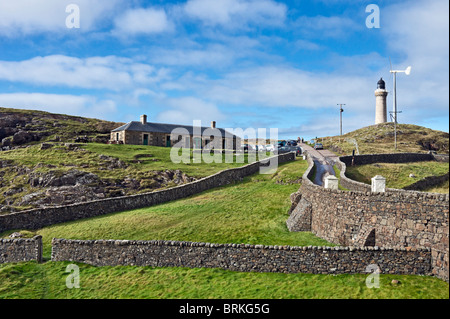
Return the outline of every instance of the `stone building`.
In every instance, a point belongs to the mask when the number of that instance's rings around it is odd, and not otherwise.
[[[147,122],[147,115],[141,115],[140,121],[132,121],[111,131],[111,135],[110,142],[120,144],[145,145],[165,147],[171,147],[178,143],[178,146],[198,149],[202,149],[206,147],[217,138],[221,138],[221,149],[235,149],[241,145],[241,138],[221,128],[216,128],[216,122],[212,121],[210,127],[199,127],[184,125],[156,123]]]

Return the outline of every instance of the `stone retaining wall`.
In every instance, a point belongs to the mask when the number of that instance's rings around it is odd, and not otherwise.
[[[339,159],[347,165],[352,165],[352,159],[354,159],[354,165],[363,165],[377,163],[406,163],[410,162],[431,161],[435,160],[435,155],[428,153],[390,153],[386,154],[372,154],[349,156],[343,156]]]
[[[314,165],[313,161],[309,159],[310,166],[303,176],[302,185],[299,191],[301,198],[289,217],[287,224],[290,229],[295,230],[295,226],[305,229],[305,220],[311,220],[310,230],[316,235],[336,244],[354,246],[362,246],[369,242],[381,247],[402,247],[429,248],[432,252],[432,274],[449,281],[449,263],[448,259],[449,243],[449,194],[437,194],[398,190],[390,190],[385,193],[371,193],[370,189],[361,191],[344,191],[327,189],[313,184],[309,178]],[[341,173],[341,183],[343,179],[342,171],[345,172],[345,158]]]
[[[347,166],[354,164],[355,165],[362,165],[378,163],[402,163],[426,161],[431,161],[448,162],[448,155],[418,153],[397,153],[393,154],[379,154],[348,156],[342,156],[335,162],[340,171],[340,184],[345,188],[352,191],[369,192],[371,191],[371,185],[355,181],[349,178],[345,175]],[[420,191],[440,184],[448,180],[449,173],[439,176],[431,176],[421,180],[409,186],[403,190],[388,188],[386,188],[386,192],[402,192],[406,190],[415,191]]]
[[[20,262],[33,261],[42,262],[42,236],[36,236],[30,239],[19,238],[13,239],[0,239],[0,263],[13,263]]]
[[[235,271],[248,272],[268,272],[324,274],[365,273],[367,265],[376,264],[383,274],[405,274],[428,275],[431,270],[430,262],[432,253],[427,249],[398,249],[371,247],[360,248],[346,247],[307,247],[273,246],[238,244],[217,244],[173,241],[138,241],[116,240],[93,240],[89,241],[58,239],[52,239],[52,261],[68,261],[85,263],[97,266],[106,266],[127,265],[161,267],[218,268]]]
[[[3,215],[0,215],[0,233],[7,230],[26,229],[38,229],[50,225],[122,211],[152,206],[174,200],[185,198],[213,188],[229,184],[241,180],[245,177],[258,173],[261,166],[267,166],[269,160],[278,160],[279,164],[289,161],[295,160],[295,152],[278,155],[266,160],[246,165],[242,167],[225,170],[199,180],[168,189],[142,194],[105,199],[70,205],[56,207],[37,209]]]

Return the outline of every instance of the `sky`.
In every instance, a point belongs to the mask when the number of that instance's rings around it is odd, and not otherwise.
[[[148,114],[148,121],[176,124],[191,124],[198,119],[207,127],[213,120],[221,128],[277,128],[279,138],[290,138],[340,135],[340,104],[344,104],[343,133],[375,124],[375,90],[380,77],[386,81],[388,112],[393,110],[393,79],[389,69],[403,70],[412,65],[411,74],[398,73],[397,81],[398,121],[449,132],[449,2],[445,0],[372,1],[346,0],[186,0],[180,1],[104,0],[0,0],[0,106],[81,116],[119,122],[138,121],[141,114]],[[376,5],[379,11],[366,10],[369,5]]]

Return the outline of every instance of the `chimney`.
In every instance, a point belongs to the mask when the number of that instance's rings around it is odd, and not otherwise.
[[[145,125],[146,123],[147,125],[147,115],[141,115],[140,118],[140,122]]]
[[[216,128],[216,121],[212,121],[211,124],[211,128]]]

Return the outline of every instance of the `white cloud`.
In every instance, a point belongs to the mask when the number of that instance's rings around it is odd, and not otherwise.
[[[155,50],[151,50],[150,58],[153,63],[174,66],[203,66],[219,68],[222,66],[226,66],[231,65],[238,53],[223,45],[211,45],[204,49],[177,48],[173,50],[156,48]]]
[[[0,106],[4,107],[45,111],[55,113],[82,116],[93,118],[99,118],[103,119],[108,118],[108,114],[112,114],[117,111],[116,104],[113,100],[100,100],[96,97],[84,95],[82,96],[55,94],[31,93],[8,93],[6,94],[0,94]]]
[[[203,88],[202,95],[212,100],[224,103],[278,107],[288,106],[308,108],[317,108],[329,106],[343,101],[355,107],[366,107],[367,101],[372,97],[374,89],[373,87],[377,80],[372,80],[359,76],[348,76],[340,74],[316,73],[285,67],[268,66],[251,69],[228,74],[225,78],[207,83]]]
[[[170,22],[164,9],[147,8],[147,9],[140,8],[138,9],[130,9],[122,15],[117,17],[114,22],[115,26],[113,33],[119,36],[146,34],[160,33],[174,30],[174,25]]]
[[[354,31],[362,28],[360,24],[357,23],[351,19],[346,17],[336,16],[332,16],[328,17],[318,15],[320,16],[301,16],[293,23],[293,27],[301,34],[306,37],[311,38],[317,39],[326,38],[341,38],[347,36]]]
[[[404,69],[408,66],[412,65],[412,71],[410,77],[403,74],[398,74],[397,79],[398,109],[403,111],[399,118],[409,122],[427,126],[427,119],[437,115],[448,120],[449,112],[449,14],[449,2],[445,0],[427,1],[420,0],[401,4],[393,5],[381,10],[381,16],[384,22],[381,30],[387,39],[394,69]],[[389,85],[393,87],[391,79]]]
[[[37,57],[23,61],[0,61],[0,80],[15,82],[29,83],[37,85],[50,86],[65,86],[74,88],[97,89],[106,89],[119,91],[139,85],[150,85],[158,82],[162,79],[167,77],[167,72],[163,69],[158,69],[149,65],[135,62],[131,59],[118,57],[114,56],[102,57],[79,58],[60,55],[51,55],[53,56]]]
[[[10,1],[0,1],[0,35],[14,37],[14,36],[52,32],[60,33],[68,31],[66,24],[66,18],[70,15],[66,11],[66,7],[70,4],[76,4],[80,9],[80,17],[81,23],[80,28],[81,32],[91,31],[110,18],[112,13],[124,4],[124,0],[98,0],[94,1],[86,0],[79,0],[75,1],[71,0],[18,0]]]
[[[161,102],[165,104],[171,109],[162,112],[157,115],[157,120],[164,123],[185,124],[187,125],[192,124],[194,120],[201,120],[203,126],[209,126],[211,121],[217,121],[219,126],[219,122],[225,119],[226,117],[215,104],[195,97],[184,97],[180,98],[171,98]]]
[[[322,46],[321,46],[316,43],[302,39],[298,39],[300,40],[296,40],[294,44],[295,46],[295,48],[302,50],[314,51],[322,49]]]
[[[251,24],[262,26],[279,26],[283,25],[286,15],[287,10],[286,5],[269,0],[216,0],[212,1],[208,0],[189,0],[184,7],[185,13],[192,18],[201,20],[205,25],[212,26],[221,26],[232,29],[245,27]]]

